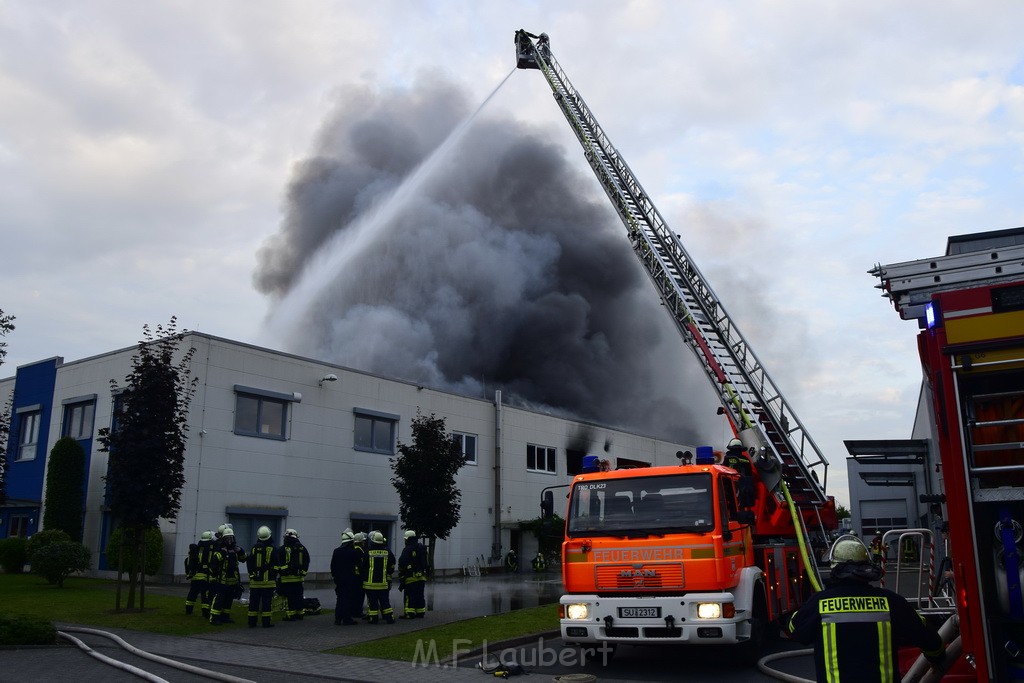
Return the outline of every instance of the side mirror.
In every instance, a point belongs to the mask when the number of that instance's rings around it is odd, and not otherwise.
[[[543,492],[541,504],[541,516],[546,519],[552,517],[554,513],[553,512],[554,505],[553,500],[553,492],[549,490]]]
[[[735,520],[741,524],[751,526],[755,525],[756,519],[754,512],[750,510],[740,510],[735,515]]]

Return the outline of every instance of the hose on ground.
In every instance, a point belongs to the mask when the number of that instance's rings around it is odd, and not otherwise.
[[[814,681],[791,674],[779,671],[768,666],[772,662],[776,660],[792,657],[801,656],[809,656],[813,655],[813,649],[809,648],[792,651],[787,651],[771,654],[764,657],[757,662],[758,669],[763,673],[769,676],[788,683],[814,683]]]
[[[92,657],[106,664],[140,677],[152,683],[169,683],[167,680],[139,668],[112,658],[97,652],[79,639],[64,632],[58,630],[57,635],[71,642]]]
[[[155,682],[166,681],[140,669],[127,665],[95,652],[79,640],[67,635],[64,631],[92,634],[110,639],[132,654],[167,666],[198,675],[228,683],[255,683],[254,681],[198,667],[147,652],[131,645],[115,634],[96,629],[80,627],[67,627],[57,633],[63,637],[74,642],[81,648],[91,655],[107,663],[122,669],[126,667],[134,673]]]

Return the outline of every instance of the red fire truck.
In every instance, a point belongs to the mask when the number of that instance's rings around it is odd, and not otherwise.
[[[956,669],[967,680],[1003,681],[1024,679],[1024,559],[1022,553],[1024,514],[1024,227],[949,238],[945,256],[877,267],[872,271],[903,319],[919,321],[918,347],[934,420],[934,442],[937,448],[949,530],[950,553],[956,608],[959,618],[959,637],[951,640],[950,651],[962,653]]]

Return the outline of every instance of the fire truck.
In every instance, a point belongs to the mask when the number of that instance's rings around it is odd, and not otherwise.
[[[675,466],[601,471],[599,466],[574,476],[569,487],[561,567],[566,594],[560,600],[561,636],[566,643],[732,645],[751,657],[757,654],[772,622],[783,612],[793,609],[820,586],[809,546],[815,538],[821,546],[837,526],[834,499],[825,494],[828,463],[684,247],[679,236],[673,232],[553,56],[548,38],[521,30],[515,33],[517,67],[542,71],[560,109],[583,147],[584,155],[626,228],[628,239],[687,346],[694,352],[748,458],[733,468],[717,463],[710,446],[697,447],[694,460]],[[548,490],[542,503],[543,515],[553,512],[553,493]]]
[[[949,238],[944,256],[876,267],[871,271],[903,320],[915,320],[921,329],[917,338],[926,391],[930,398],[948,528],[953,591],[960,632],[950,634],[952,654],[962,654],[958,663],[965,680],[1024,680],[1024,561],[1021,556],[1024,518],[1024,227]]]

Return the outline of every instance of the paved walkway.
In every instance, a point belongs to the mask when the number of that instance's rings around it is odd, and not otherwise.
[[[327,654],[325,650],[475,617],[558,601],[562,583],[555,574],[510,576],[504,575],[439,580],[428,585],[428,617],[421,620],[399,620],[393,625],[333,626],[334,589],[325,585],[308,587],[306,596],[319,598],[324,613],[296,622],[276,623],[275,629],[237,627],[221,628],[211,626],[211,632],[188,637],[176,637],[122,629],[105,629],[145,652],[252,681],[280,683],[326,681],[359,681],[436,680],[440,681],[485,680],[479,669],[457,667],[432,657],[428,665]],[[37,683],[71,678],[76,683],[114,683],[140,680],[135,674],[102,663],[76,647],[0,650],[0,683]],[[201,675],[185,672],[130,655],[115,642],[99,635],[67,631],[98,653],[129,662],[174,683],[211,680]],[[184,595],[185,587],[157,587],[153,590],[167,590]],[[392,591],[392,600],[401,600],[401,592]],[[430,643],[424,643],[424,653],[430,653]],[[235,621],[243,612],[236,606]],[[73,625],[57,623],[59,629]]]

